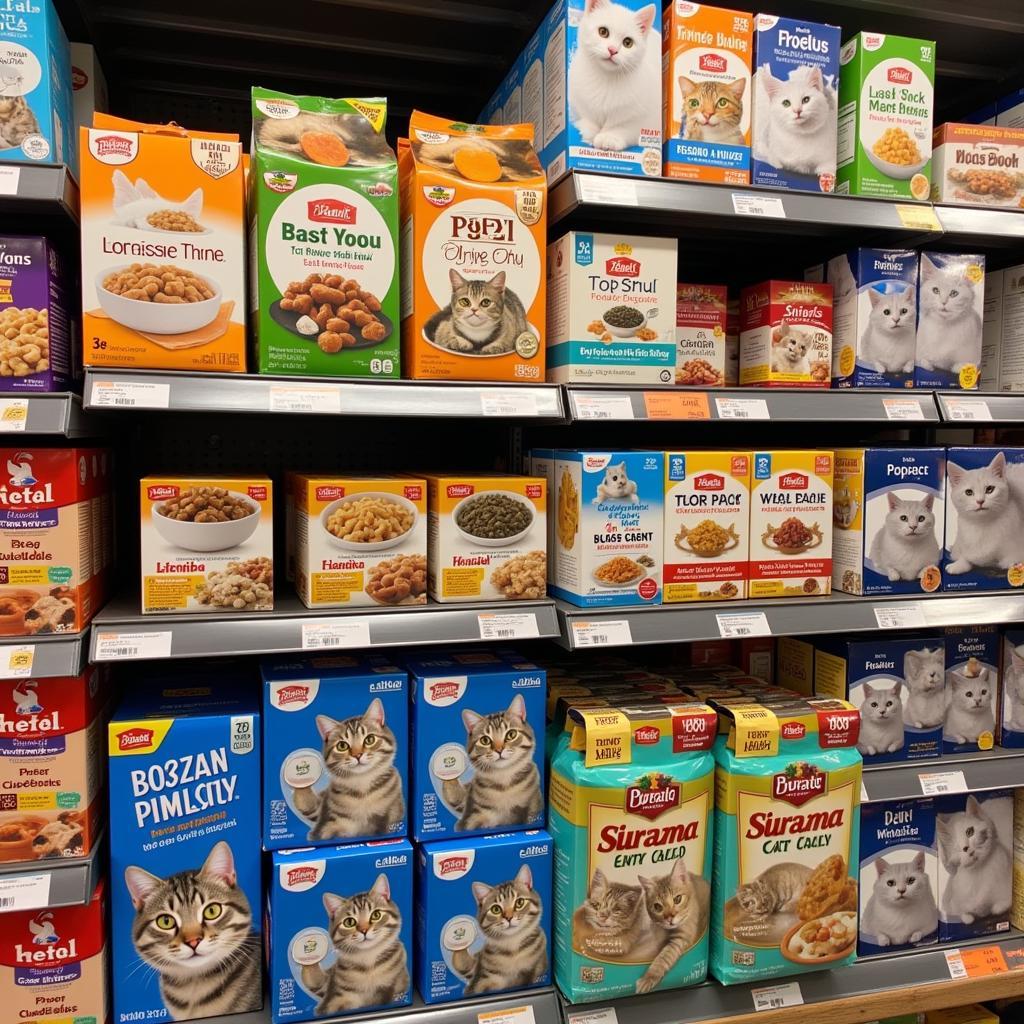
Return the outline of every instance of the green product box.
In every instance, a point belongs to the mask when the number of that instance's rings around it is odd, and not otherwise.
[[[934,42],[863,31],[850,39],[841,47],[839,96],[837,193],[904,200],[926,201],[930,195],[930,184],[936,47]]]
[[[387,101],[294,96],[257,87],[252,90],[253,134],[250,176],[250,299],[258,372],[271,374],[334,377],[400,377],[397,160],[384,135]]]

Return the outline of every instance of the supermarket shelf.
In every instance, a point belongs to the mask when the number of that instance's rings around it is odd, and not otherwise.
[[[0,434],[23,433],[29,435],[55,435],[70,438],[97,436],[103,433],[103,425],[83,411],[81,397],[68,391],[36,394],[12,393],[0,393],[0,407],[3,411],[3,416],[0,420]],[[21,412],[23,402],[25,411]]]
[[[989,393],[976,391],[962,392],[940,392],[935,395],[943,422],[967,425],[990,422],[999,423],[1024,422],[1024,393]],[[1019,240],[1024,246],[1024,234]]]
[[[77,224],[79,217],[79,192],[78,185],[66,166],[62,164],[5,163],[0,160],[0,213],[6,218],[35,218],[39,217],[66,218],[69,224]]]
[[[0,679],[31,675],[37,678],[45,678],[75,675],[85,667],[88,631],[78,633],[4,638],[0,644]],[[12,656],[15,652],[32,652],[19,659]]]
[[[988,209],[976,206],[942,206],[935,207],[943,228],[943,241],[979,247],[983,249],[1010,247],[1020,248],[1024,244],[1024,213],[1010,209]]]
[[[48,860],[14,864],[0,864],[0,909],[5,898],[21,893],[21,900],[15,909],[29,910],[47,907],[54,908],[89,904],[99,879],[105,874],[106,854],[103,835],[87,857]],[[44,876],[48,881],[39,883],[40,876]],[[30,892],[36,899],[26,898]]]
[[[276,608],[272,612],[141,615],[137,598],[114,601],[94,617],[89,660],[139,660],[291,652],[311,649],[310,626],[335,635],[339,642],[325,642],[323,646],[360,648],[481,642],[481,615],[493,614],[532,617],[538,638],[556,638],[559,630],[554,601],[497,602],[461,605],[433,604],[392,609],[310,610],[292,595],[276,599]],[[521,631],[494,639],[527,639]],[[303,644],[304,625],[307,629],[307,644]],[[114,657],[103,653],[114,647]],[[140,634],[147,634],[148,640],[138,640]]]
[[[923,795],[919,775],[925,774],[963,771],[968,791],[977,792],[1006,787],[1024,787],[1024,749],[1011,749],[995,748],[988,751],[977,751],[966,754],[950,754],[934,759],[886,765],[864,766],[863,785],[868,802],[881,802],[914,798]]]
[[[561,389],[553,384],[529,384],[348,380],[207,373],[183,373],[86,369],[84,391],[86,408],[125,410],[165,409],[178,412],[287,413],[363,416],[472,417],[561,420],[564,416]]]

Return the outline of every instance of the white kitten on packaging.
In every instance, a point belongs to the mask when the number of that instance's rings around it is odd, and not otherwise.
[[[1003,634],[1002,671],[999,719],[997,723],[997,742],[1002,747],[1015,748],[1024,747],[1024,630],[1007,629]]]
[[[996,626],[949,627],[945,630],[947,659],[946,666],[947,705],[943,736],[943,749],[946,754],[992,749],[995,740],[1000,678],[999,667],[999,632]]]

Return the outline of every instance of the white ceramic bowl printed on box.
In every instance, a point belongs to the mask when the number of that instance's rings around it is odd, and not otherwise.
[[[351,552],[374,552],[388,549],[400,543],[407,538],[416,525],[419,513],[415,505],[404,497],[393,493],[366,491],[348,495],[329,504],[321,513],[320,519],[321,525],[330,543],[337,548]],[[340,538],[329,530],[328,521],[333,512],[342,506],[363,498],[381,499],[399,505],[411,514],[412,522],[408,530],[401,534],[390,539],[376,542],[355,542]]]
[[[111,319],[135,331],[165,335],[183,334],[203,328],[213,322],[219,313],[222,301],[222,288],[209,277],[202,277],[214,293],[212,298],[192,303],[158,303],[126,298],[109,291],[103,287],[103,283],[109,276],[129,269],[128,265],[106,268],[96,276],[95,285],[100,307]]]
[[[650,320],[657,316],[658,311],[657,307],[647,310],[642,310],[637,307],[629,307],[634,309],[642,315],[643,319],[641,323],[633,327],[619,327],[609,324],[603,315],[602,322],[607,332],[618,338],[629,338],[635,336],[637,332],[645,328]],[[620,303],[623,305],[628,305],[628,303]]]
[[[237,501],[241,501],[253,508],[252,514],[241,519],[222,522],[201,522],[179,521],[160,514],[158,510],[163,507],[164,502],[155,503],[151,509],[151,517],[156,530],[164,540],[178,548],[199,552],[210,552],[226,550],[243,544],[253,535],[260,521],[260,506],[247,496],[238,492],[228,491],[229,495]]]
[[[492,353],[484,352],[479,349],[474,349],[473,351],[465,352],[459,352],[459,354],[476,358],[500,358],[508,355],[507,351]],[[446,351],[452,351],[445,346],[438,344],[436,341],[429,339],[424,328],[420,333],[424,341],[436,348]],[[530,332],[539,343],[540,336],[537,328],[528,323],[527,326]]]
[[[892,163],[877,156],[871,147],[865,146],[865,151],[869,160],[876,169],[887,176],[900,180],[910,179],[915,174],[921,171],[931,158],[931,154],[926,158],[909,165]]]
[[[460,534],[472,544],[485,547],[506,547],[514,545],[525,537],[529,533],[533,526],[535,518],[535,508],[523,495],[512,492],[497,490],[479,492],[463,499],[452,509],[452,520]],[[526,509],[529,517],[528,526],[517,534],[506,537],[496,538],[489,538],[479,537],[466,531],[459,525],[458,518],[461,510],[467,503],[480,498],[485,495],[503,495],[516,501]]]

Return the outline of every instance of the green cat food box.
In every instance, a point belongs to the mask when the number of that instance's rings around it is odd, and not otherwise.
[[[930,196],[930,182],[936,45],[929,41],[863,31],[845,42],[840,52],[837,193],[884,198],[924,201]]]
[[[385,140],[386,100],[330,99],[290,95],[256,87],[252,92],[253,133],[250,183],[250,305],[259,373],[335,377],[345,376],[390,378],[399,376],[398,187],[396,155]]]
[[[188,676],[167,674],[143,679],[115,712],[108,726],[108,772],[110,799],[111,965],[114,978],[113,1022],[180,1021],[258,1010],[262,1007],[259,711],[248,679],[214,680],[211,673],[192,672]]]
[[[300,845],[329,845],[368,839],[396,837],[406,834],[408,747],[408,675],[384,656],[370,655],[363,658],[333,655],[265,659],[261,666],[263,685],[263,848],[278,849]]]
[[[267,899],[268,962],[270,975],[271,1018],[274,1024],[408,1005],[412,998],[413,849],[407,840],[397,839],[312,849],[306,848],[273,852]]]
[[[415,967],[417,987],[423,1001],[429,1004],[549,984],[551,971],[552,842],[549,834],[539,829],[420,844],[416,848],[416,899]]]

